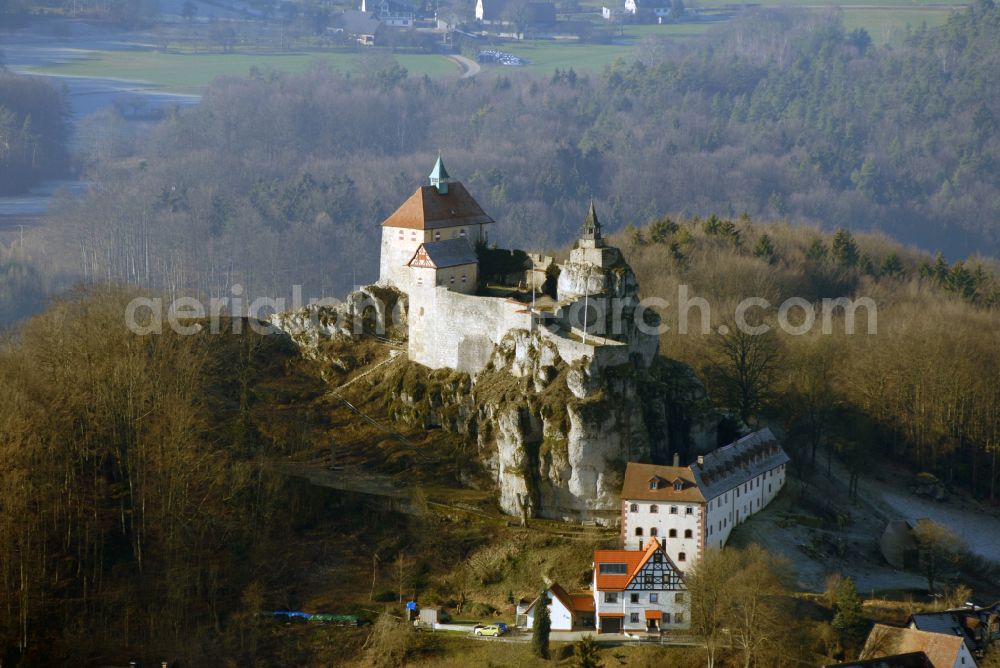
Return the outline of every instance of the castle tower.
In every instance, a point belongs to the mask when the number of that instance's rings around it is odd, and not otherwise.
[[[477,243],[486,240],[485,226],[493,222],[462,184],[451,177],[439,155],[428,177],[429,184],[420,187],[391,215],[383,222],[379,283],[393,286],[407,293],[414,287],[444,285],[460,291],[474,291],[476,282],[475,249]]]
[[[603,270],[613,266],[621,260],[621,255],[618,249],[606,245],[602,235],[602,229],[593,200],[591,200],[589,209],[581,228],[580,236],[570,254],[570,264],[591,265]]]
[[[579,248],[600,248],[604,247],[604,243],[601,231],[601,225],[597,215],[593,200],[591,200],[589,210],[582,227],[578,245]]]

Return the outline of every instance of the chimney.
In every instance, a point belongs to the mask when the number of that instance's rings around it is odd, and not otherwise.
[[[680,465],[679,453],[675,452],[673,455],[673,466],[675,467],[679,467]]]
[[[704,464],[704,456],[700,455],[697,458],[697,462],[699,466],[703,466]]]

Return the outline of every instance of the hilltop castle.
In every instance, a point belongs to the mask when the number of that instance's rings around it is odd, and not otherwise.
[[[639,317],[652,326],[659,322],[654,312],[640,310],[638,283],[619,250],[606,244],[593,202],[568,261],[560,265],[544,255],[489,248],[487,226],[495,223],[461,183],[451,178],[439,156],[426,185],[419,187],[382,225],[379,285],[393,287],[408,295],[409,358],[431,368],[452,368],[474,376],[488,365],[494,349],[508,333],[520,330],[540,336],[547,344],[546,349],[568,363],[584,361],[591,370],[620,365],[636,358],[647,367],[658,352],[658,336],[639,326]]]

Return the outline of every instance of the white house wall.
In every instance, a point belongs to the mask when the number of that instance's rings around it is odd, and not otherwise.
[[[681,570],[685,570],[696,560],[701,548],[701,503],[668,503],[648,501],[626,501],[625,521],[623,527],[624,538],[624,549],[631,550],[643,549],[651,539],[651,530],[656,529],[656,538],[660,542],[671,559]],[[638,505],[638,512],[632,512],[630,508],[631,504]],[[642,536],[636,536],[636,528],[642,528]],[[676,531],[676,538],[670,538],[670,530]],[[691,532],[691,538],[684,538],[686,530]],[[653,505],[657,507],[657,512],[652,512]],[[672,513],[671,509],[676,509],[676,514]],[[684,559],[679,559],[683,552]]]
[[[551,599],[549,606],[550,622],[552,630],[565,631],[569,631],[573,630],[573,619],[572,614],[560,600],[552,595],[550,591],[546,593]],[[528,611],[526,623],[528,628],[533,628],[535,616],[538,606],[537,604]]]
[[[380,283],[392,285],[407,293],[415,282],[415,276],[407,265],[421,243],[458,238],[467,238],[474,249],[478,241],[485,240],[484,225],[477,224],[426,230],[408,228],[383,226],[380,254]],[[476,280],[472,279],[473,287]]]

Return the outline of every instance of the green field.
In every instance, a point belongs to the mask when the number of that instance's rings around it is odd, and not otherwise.
[[[293,73],[302,71],[310,64],[319,61],[343,71],[353,71],[364,67],[364,60],[375,54],[368,52],[343,52],[325,51],[285,54],[196,54],[125,51],[93,51],[84,59],[34,70],[40,73],[125,79],[149,82],[170,91],[187,93],[200,92],[215,78],[221,76],[247,76],[252,66],[264,71],[272,70]],[[441,55],[407,55],[394,56],[412,75],[459,75],[458,65]]]
[[[637,47],[641,47],[641,38],[652,35],[659,35],[686,39],[704,34],[713,24],[697,24],[655,25],[625,25],[620,44],[593,44],[564,40],[527,40],[505,44],[497,48],[530,61],[528,66],[520,68],[510,68],[519,71],[530,71],[535,73],[548,74],[555,70],[572,68],[579,72],[602,70],[619,58],[630,60],[635,57]],[[484,67],[484,72],[509,68]]]
[[[946,22],[950,12],[960,8],[960,5],[953,8],[925,8],[919,7],[875,8],[858,8],[852,7],[843,9],[843,20],[845,29],[863,28],[868,31],[874,43],[884,44],[896,39],[905,33],[907,26],[916,31],[924,22],[929,27],[941,26]]]

